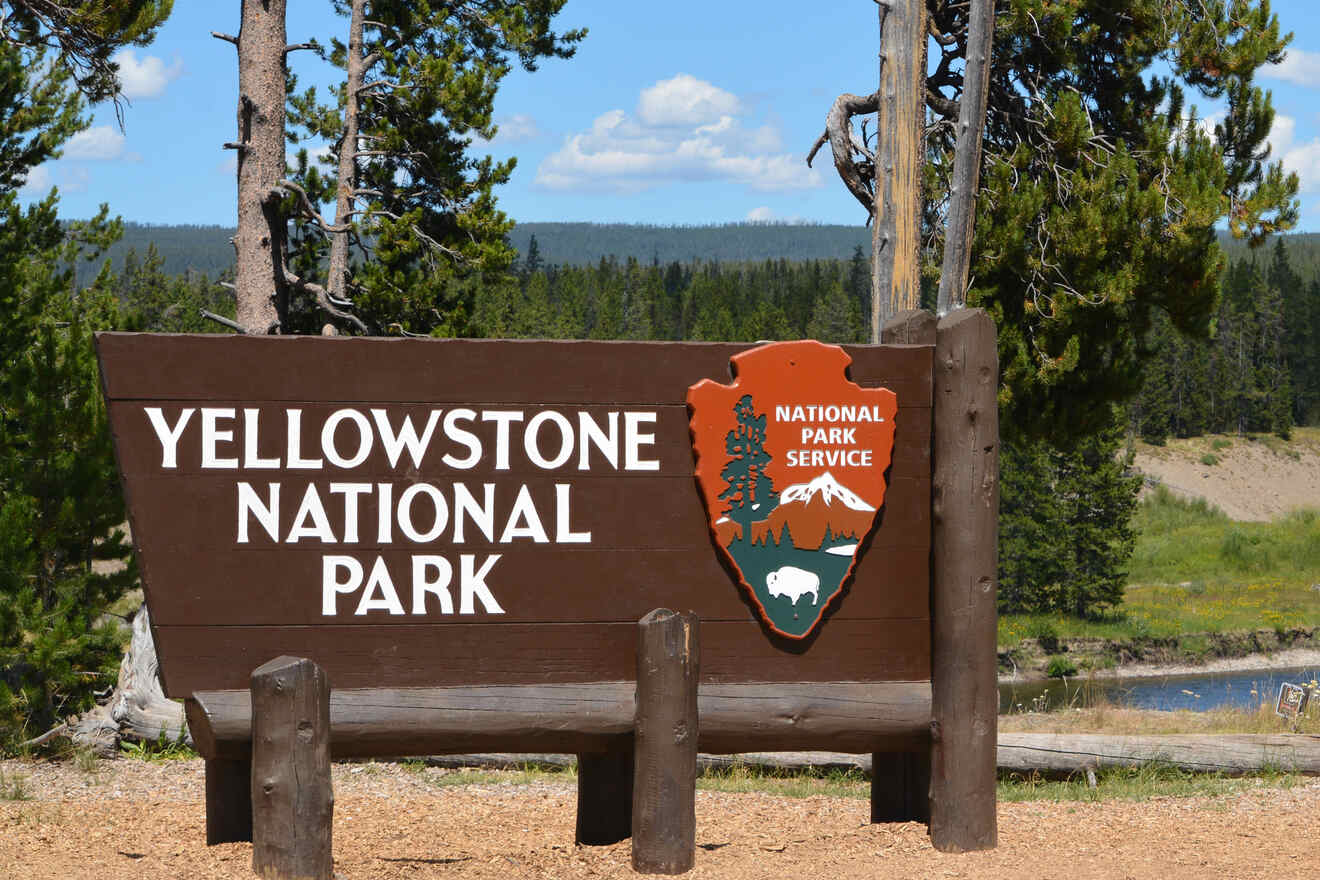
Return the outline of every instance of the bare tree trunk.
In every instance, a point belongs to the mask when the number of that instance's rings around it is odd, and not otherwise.
[[[348,299],[348,272],[350,236],[349,226],[354,208],[359,132],[359,103],[368,63],[363,54],[363,32],[366,0],[353,0],[351,10],[347,64],[346,94],[343,131],[338,156],[338,184],[334,226],[342,228],[332,234],[327,283],[327,291],[333,299],[343,301]]]
[[[283,273],[285,221],[280,211],[281,192],[279,185],[285,174],[286,27],[285,22],[286,0],[241,0],[241,26],[237,42],[239,71],[238,138],[234,146],[238,153],[238,219],[235,239],[237,322],[247,334],[264,334],[278,329],[287,313],[287,289]]]
[[[972,0],[963,90],[960,99],[958,127],[944,255],[936,310],[941,315],[965,306],[982,150],[981,143],[985,119],[994,23],[994,0]]]
[[[919,244],[925,69],[925,5],[921,0],[878,0],[881,36],[879,101],[875,171],[875,219],[872,230],[872,343],[881,343],[882,329],[894,314],[920,306]]]
[[[158,677],[158,662],[151,634],[148,613],[144,605],[133,620],[131,645],[122,660],[116,687],[109,701],[81,717],[69,732],[70,739],[77,745],[89,747],[105,758],[117,755],[120,738],[154,742],[163,737],[168,740],[189,742],[182,704],[166,699]]]

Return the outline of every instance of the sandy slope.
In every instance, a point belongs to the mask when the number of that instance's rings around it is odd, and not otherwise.
[[[1172,491],[1185,497],[1203,497],[1236,520],[1269,520],[1298,507],[1320,507],[1320,428],[1295,429],[1291,441],[1259,435],[1254,439],[1235,436],[1212,436],[1180,440],[1171,438],[1163,448],[1138,444],[1135,466],[1145,475],[1157,480]],[[1212,455],[1218,462],[1209,465],[1202,459]]]

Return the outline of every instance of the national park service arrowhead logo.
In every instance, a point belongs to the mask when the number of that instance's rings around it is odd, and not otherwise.
[[[715,542],[727,558],[766,624],[778,634],[800,640],[811,633],[856,567],[859,548],[871,530],[883,502],[895,428],[896,395],[887,389],[864,389],[847,379],[845,371],[852,359],[841,347],[808,340],[767,344],[733,356],[736,380],[727,386],[706,379],[689,388],[690,427],[697,460],[696,474]]]

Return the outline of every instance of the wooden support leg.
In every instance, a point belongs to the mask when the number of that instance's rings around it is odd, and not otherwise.
[[[930,752],[872,753],[873,777],[871,787],[871,823],[910,822],[930,823],[929,789],[930,785]]]
[[[330,770],[329,682],[323,670],[309,659],[278,657],[254,671],[251,678],[252,720],[252,747],[253,871],[263,878],[329,880],[334,876],[331,846],[333,798]]]
[[[634,753],[631,743],[627,747],[601,753],[582,753],[578,755],[578,786],[576,842],[582,845],[611,845],[631,836],[632,822]]]
[[[656,609],[640,620],[637,654],[637,679],[635,769],[632,817],[632,867],[639,873],[678,874],[690,870],[695,864],[695,790],[698,729],[699,622],[695,614]]]
[[[935,351],[932,540],[932,690],[931,838],[936,850],[955,852],[989,849],[997,845],[996,802],[996,751],[998,696],[996,684],[996,586],[998,485],[997,350],[994,324],[983,311],[963,309],[951,313],[939,321]]]
[[[250,842],[252,837],[251,760],[207,759],[205,765],[206,845],[234,842]]]

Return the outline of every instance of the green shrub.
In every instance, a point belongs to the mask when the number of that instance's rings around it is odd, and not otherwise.
[[[1216,466],[1219,462],[1218,457],[1211,453],[1203,454],[1200,459],[1201,464],[1208,466]]]
[[[1076,664],[1069,658],[1057,655],[1049,659],[1046,669],[1047,676],[1053,678],[1061,678],[1075,676],[1078,671]]]

